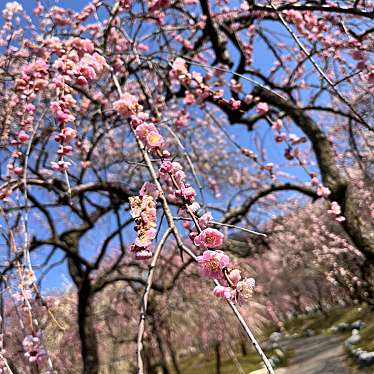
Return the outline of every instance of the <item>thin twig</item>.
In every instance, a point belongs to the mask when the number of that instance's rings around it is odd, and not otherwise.
[[[13,373],[8,363],[6,358],[1,354],[1,353],[0,351],[0,357],[5,365],[10,374],[14,374]]]
[[[235,225],[223,223],[216,221],[211,221],[207,224],[212,225],[214,225],[232,228],[236,229],[253,234],[261,236],[267,237],[267,235],[263,233],[258,232],[253,230],[248,229]],[[181,217],[172,217],[176,220],[181,220],[192,221],[192,219],[191,218]]]
[[[214,225],[223,226],[233,228],[246,232],[257,235],[265,237],[267,237],[267,235],[263,233],[258,232],[253,230],[248,229],[234,225],[223,223],[222,223],[215,221],[211,221],[210,223]]]
[[[172,231],[169,227],[162,237],[159,243],[153,256],[152,261],[150,265],[143,297],[141,307],[140,318],[138,327],[137,344],[137,354],[138,374],[144,374],[144,366],[142,357],[143,345],[143,340],[145,328],[145,321],[147,312],[148,302],[149,297],[152,286],[153,280],[156,264],[160,256],[163,247]]]
[[[35,135],[46,113],[46,109],[41,115],[31,135],[28,143],[26,152],[25,157],[23,175],[23,186],[24,190],[23,193],[24,195],[25,213],[23,217],[25,229],[24,252],[24,257],[26,261],[30,271],[33,271],[31,262],[30,253],[28,248],[29,244],[29,238],[28,215],[28,202],[27,179],[27,174],[28,162],[31,150],[32,143]]]
[[[192,162],[191,158],[188,154],[186,150],[186,149],[181,141],[179,136],[166,124],[162,124],[161,126],[165,127],[171,134],[175,139],[178,145],[181,149],[183,151],[183,155],[186,159],[189,165],[194,178],[196,184],[199,190],[204,208],[206,204],[204,195],[203,188],[198,178],[196,170]]]

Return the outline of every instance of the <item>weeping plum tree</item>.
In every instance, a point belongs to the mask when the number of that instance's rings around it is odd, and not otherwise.
[[[97,374],[105,351],[99,336],[105,329],[118,349],[131,346],[138,372],[152,371],[155,346],[159,363],[165,372],[170,360],[178,372],[172,319],[157,318],[157,304],[173,292],[188,300],[187,284],[191,284],[192,306],[199,294],[214,318],[219,318],[227,336],[237,329],[230,314],[236,317],[271,373],[272,369],[245,321],[255,283],[249,266],[239,258],[230,234],[239,230],[251,236],[241,257],[253,256],[259,247],[266,251],[292,236],[296,249],[288,254],[308,263],[308,248],[317,248],[313,255],[321,259],[320,245],[340,246],[357,259],[349,274],[365,283],[365,300],[374,302],[368,291],[373,280],[374,248],[372,170],[373,124],[369,115],[374,79],[372,55],[373,35],[373,4],[370,0],[314,2],[189,0],[95,0],[77,3],[73,9],[55,5],[47,7],[43,2],[7,2],[2,9],[0,75],[1,93],[0,130],[1,183],[0,188],[2,249],[2,336],[1,365],[10,372],[74,371]],[[63,263],[74,285],[69,327],[62,325],[40,289],[44,276]],[[304,239],[292,223],[293,236],[288,232],[287,219],[279,231],[269,220],[291,214],[298,204],[306,204],[311,210],[315,204],[325,213],[314,217],[305,235],[322,225],[327,243],[318,243],[318,234]],[[42,335],[53,326],[64,331],[67,341],[80,345],[81,359],[65,356]],[[117,292],[113,298],[115,318],[100,318],[98,311],[109,290]],[[259,284],[264,304],[273,315],[275,295]],[[8,330],[7,317],[20,327],[17,340]],[[114,323],[122,318],[125,327],[119,335]],[[205,277],[213,280],[213,294],[207,289]],[[331,225],[341,240],[326,233]],[[334,252],[323,258],[335,264]],[[192,308],[204,317],[204,307]],[[324,282],[324,272],[313,280]]]

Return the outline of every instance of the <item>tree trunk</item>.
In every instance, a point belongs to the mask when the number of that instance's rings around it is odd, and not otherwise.
[[[220,342],[217,342],[215,346],[216,365],[216,374],[221,374],[221,352],[220,350],[221,346]]]
[[[177,374],[181,374],[181,370],[178,363],[177,354],[172,345],[172,344],[169,339],[168,339],[167,343],[171,358],[174,369],[176,373]]]
[[[261,99],[277,107],[281,110],[286,112],[309,139],[312,145],[318,164],[321,173],[323,184],[330,189],[331,193],[329,197],[330,201],[336,201],[342,207],[342,215],[347,219],[342,225],[355,246],[362,252],[370,264],[370,274],[374,266],[374,228],[369,219],[364,218],[357,196],[358,191],[356,191],[352,184],[347,181],[344,175],[341,171],[337,162],[335,151],[327,136],[312,118],[307,115],[304,110],[298,107],[293,101],[282,98],[269,91],[256,87],[253,94],[260,96]]]
[[[246,341],[242,339],[240,341],[241,352],[243,356],[247,356],[248,353],[247,348]]]
[[[152,364],[150,359],[151,355],[148,348],[146,344],[144,344],[143,354],[144,362],[144,369],[145,373],[150,373],[151,371]],[[134,372],[136,372],[135,370]]]
[[[169,374],[169,370],[168,368],[166,356],[162,338],[162,336],[160,335],[158,326],[154,323],[157,321],[152,320],[153,330],[154,335],[155,335],[158,347],[160,354],[160,360],[159,365],[162,369],[162,373],[165,374]]]
[[[353,242],[359,250],[363,253],[370,264],[372,269],[374,265],[374,229],[373,225],[370,221],[370,219],[365,219],[362,209],[362,206],[360,206],[358,197],[359,191],[355,190],[352,186],[348,186],[345,195],[338,203],[341,205],[343,214],[347,220],[343,222],[343,226]]]
[[[89,280],[84,280],[78,292],[78,312],[79,332],[81,343],[81,352],[83,363],[83,374],[99,374],[99,368],[98,343],[94,325],[93,310],[91,302],[92,302],[92,295]]]

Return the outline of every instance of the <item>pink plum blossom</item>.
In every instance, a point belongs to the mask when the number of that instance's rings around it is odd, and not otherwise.
[[[131,214],[135,221],[137,236],[134,242],[131,246],[131,251],[134,252],[137,259],[146,259],[152,257],[152,250],[150,249],[152,242],[155,238],[157,233],[156,226],[157,211],[156,210],[156,200],[159,194],[155,185],[146,181],[143,185],[140,191],[140,195],[131,197],[129,199]]]
[[[151,228],[146,231],[145,231],[140,235],[136,238],[134,244],[138,247],[148,247],[156,236],[157,231],[153,228]]]
[[[263,102],[261,102],[257,104],[256,109],[256,110],[259,115],[263,115],[267,113],[269,110],[268,104]]]
[[[195,238],[194,243],[196,246],[200,246],[204,248],[216,248],[221,246],[223,242],[224,238],[224,235],[219,231],[215,229],[210,228],[206,228]]]
[[[345,217],[341,216],[342,211],[340,205],[335,201],[333,201],[330,206],[330,208],[327,212],[332,215],[334,216],[336,221],[341,222],[345,221]]]
[[[223,275],[222,270],[228,266],[230,262],[229,257],[222,252],[223,251],[219,251],[205,250],[202,256],[198,256],[197,259],[198,263],[203,275],[210,278],[218,279],[222,279]]]
[[[241,271],[238,269],[234,269],[230,271],[228,277],[233,284],[235,287],[241,279]]]
[[[331,203],[330,210],[328,210],[328,213],[336,215],[340,215],[341,213],[341,208],[339,204],[335,201],[334,201]]]
[[[317,189],[317,195],[321,197],[328,197],[331,193],[330,189],[322,185],[319,185]]]
[[[150,132],[149,132],[146,138],[146,142],[148,147],[153,148],[161,148],[164,143],[164,139],[161,134],[157,131],[152,131]]]
[[[139,260],[146,260],[152,258],[153,254],[151,250],[149,248],[151,247],[149,247],[136,251],[135,256],[136,259]]]
[[[170,73],[171,78],[177,79],[181,76],[184,76],[188,74],[188,70],[187,69],[185,60],[183,58],[177,57],[179,58],[176,58],[172,66],[172,69]]]
[[[23,348],[25,352],[24,355],[28,360],[31,363],[43,361],[41,360],[46,357],[46,353],[44,349],[42,348],[40,338],[36,336],[28,335],[22,341]]]
[[[281,119],[277,119],[277,120],[273,122],[272,127],[272,129],[277,130],[275,131],[280,132],[283,126],[283,123]]]
[[[139,193],[140,196],[148,195],[150,196],[155,200],[157,200],[159,193],[155,184],[149,182],[145,182],[142,187]]]
[[[185,174],[182,170],[178,170],[174,175],[177,185],[181,187],[184,183],[186,179],[186,175]]]
[[[211,212],[207,212],[198,219],[199,226],[203,229],[207,228],[209,224],[213,219]]]
[[[64,141],[67,143],[68,143],[75,138],[76,138],[77,134],[77,131],[74,129],[69,127],[65,127],[62,131],[62,136],[64,137]]]
[[[146,139],[149,133],[152,132],[159,132],[154,124],[145,122],[136,127],[135,133],[143,142],[147,140]]]
[[[237,292],[235,289],[228,287],[223,286],[221,285],[217,285],[213,290],[213,295],[217,297],[222,297],[228,300],[230,300],[234,301],[236,298]]]
[[[240,109],[241,105],[241,101],[240,100],[236,100],[232,98],[231,98],[229,102],[231,106],[231,107],[233,110],[237,110]]]
[[[18,138],[19,142],[23,143],[30,139],[29,135],[24,131],[22,129],[18,134]]]
[[[174,169],[173,163],[170,161],[163,161],[160,167],[160,173],[165,174],[172,173]]]
[[[117,111],[124,117],[129,117],[129,116],[134,114],[138,111],[142,109],[141,105],[138,102],[138,98],[133,95],[129,93],[126,92],[121,95],[120,99],[114,102],[113,104],[113,108]]]
[[[190,204],[194,202],[196,195],[196,193],[192,186],[184,186],[182,185],[180,189],[175,192],[176,196],[184,198],[187,204]]]
[[[68,170],[71,164],[72,163],[61,160],[57,162],[51,162],[52,169],[57,170],[55,171],[60,171],[62,172]]]

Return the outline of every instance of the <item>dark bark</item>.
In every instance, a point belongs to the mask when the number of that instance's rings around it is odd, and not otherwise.
[[[216,374],[221,374],[221,346],[220,342],[218,342],[215,344],[215,348],[216,366]]]
[[[78,292],[78,312],[79,334],[81,342],[81,352],[83,363],[83,374],[98,374],[99,370],[99,366],[98,343],[94,323],[92,303],[92,294],[89,280],[84,280]]]
[[[245,356],[248,354],[246,342],[245,340],[241,339],[240,342],[240,346],[242,355]]]
[[[167,363],[166,353],[165,351],[163,338],[160,333],[161,327],[157,323],[161,321],[156,321],[155,318],[154,310],[151,304],[149,306],[148,313],[152,314],[152,318],[151,322],[153,335],[155,336],[157,342],[157,346],[160,354],[160,359],[157,366],[160,366],[163,374],[169,374],[169,369]]]
[[[206,16],[206,21],[205,32],[209,35],[216,57],[214,64],[218,64],[221,63],[225,65],[232,66],[232,63],[230,59],[230,56],[226,47],[226,43],[220,34],[220,30],[217,24],[212,20],[210,9],[210,5],[208,0],[200,0],[200,4],[202,9],[203,14]]]
[[[175,350],[170,346],[169,345],[169,349],[172,361],[173,366],[176,373],[176,374],[180,374],[182,373],[178,363],[177,354]]]
[[[143,350],[144,368],[145,373],[147,373],[151,372],[152,363],[151,362],[151,354],[145,343],[145,345]]]
[[[182,373],[178,362],[177,353],[173,347],[173,344],[171,338],[170,330],[169,327],[166,331],[167,336],[166,339],[167,346],[170,354],[173,366],[174,369],[176,374],[180,374]]]

